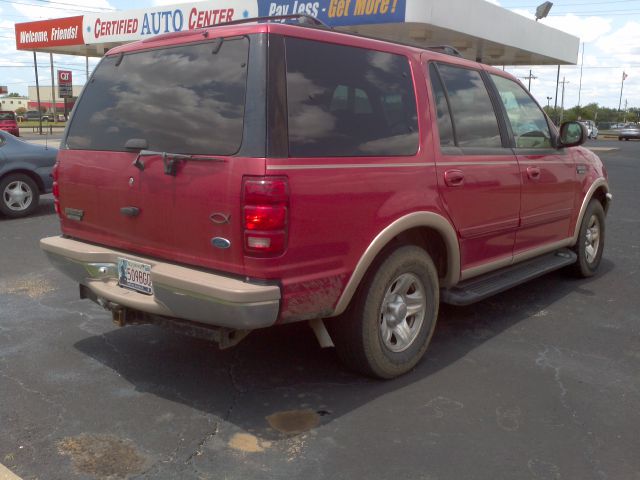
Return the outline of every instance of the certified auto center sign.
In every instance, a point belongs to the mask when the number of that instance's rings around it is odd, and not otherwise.
[[[312,15],[331,25],[349,25],[375,23],[404,22],[406,0],[319,0],[315,1],[295,0],[215,0],[109,13],[92,14],[81,16],[15,24],[17,50],[31,50],[48,47],[110,43],[134,41],[165,33],[196,29],[211,25],[252,17],[302,13]]]

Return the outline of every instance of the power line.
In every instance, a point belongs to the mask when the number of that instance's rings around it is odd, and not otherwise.
[[[90,8],[94,8],[99,10],[91,10],[72,8],[65,6],[71,4],[61,4],[64,8],[57,7],[58,2],[46,2],[53,6],[21,2],[14,0],[0,0],[0,2],[6,3],[12,5],[22,5],[34,7],[41,8],[56,10],[63,10],[76,12],[87,13],[96,13],[106,11],[100,7],[87,7]],[[78,7],[83,7],[80,5],[72,5]],[[109,11],[114,11],[112,10],[106,10]]]

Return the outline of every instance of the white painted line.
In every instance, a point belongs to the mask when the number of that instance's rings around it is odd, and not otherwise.
[[[606,152],[618,150],[618,147],[585,147],[588,149],[595,152]]]
[[[0,465],[0,480],[21,480],[21,478],[16,475],[8,469],[1,464]]]

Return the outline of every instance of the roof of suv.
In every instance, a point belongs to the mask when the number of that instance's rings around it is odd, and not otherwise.
[[[515,77],[501,69],[469,60],[447,53],[440,53],[448,47],[437,47],[433,50],[418,46],[414,46],[382,39],[378,39],[311,25],[270,22],[254,23],[232,23],[228,25],[223,24],[192,30],[163,34],[139,41],[116,47],[108,51],[107,56],[111,56],[145,50],[199,42],[208,39],[237,36],[260,33],[269,33],[340,44],[418,57],[422,55],[428,55],[430,59],[446,61],[462,65],[477,67],[481,65],[487,71],[519,81]]]
[[[135,51],[201,41],[208,38],[214,38],[261,33],[272,33],[363,47],[388,51],[398,49],[405,53],[412,52],[416,54],[427,51],[439,54],[426,48],[388,41],[330,29],[323,27],[301,24],[296,25],[287,23],[264,22],[260,23],[223,24],[192,30],[162,34],[143,40],[116,47],[108,51],[109,56]],[[438,46],[434,48],[444,52],[448,47]]]

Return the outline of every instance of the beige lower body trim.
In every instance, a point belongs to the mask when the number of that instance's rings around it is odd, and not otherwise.
[[[16,475],[7,468],[0,464],[0,480],[21,480],[21,478]]]
[[[561,241],[544,245],[540,247],[515,254],[515,255],[504,258],[476,267],[469,268],[462,271],[461,276],[461,280],[467,280],[502,268],[507,267],[556,250],[573,245],[575,243],[572,238],[568,238]]]

